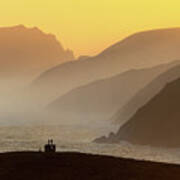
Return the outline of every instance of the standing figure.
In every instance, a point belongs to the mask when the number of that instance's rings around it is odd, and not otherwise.
[[[53,144],[53,140],[51,139],[49,140],[48,141],[48,145],[47,143],[44,147],[44,151],[47,153],[52,153],[56,152],[56,146],[57,145]]]

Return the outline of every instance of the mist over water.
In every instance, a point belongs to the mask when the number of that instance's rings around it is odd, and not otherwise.
[[[152,80],[152,71],[154,79],[160,72],[166,71],[171,66],[167,65],[160,67],[161,71],[151,66],[171,62],[180,57],[179,50],[175,51],[178,46],[180,41],[176,42],[176,32],[172,37],[172,41],[169,40],[169,36],[163,36],[159,39],[167,38],[167,43],[161,40],[156,41],[161,32],[157,34],[153,31],[148,37],[147,32],[137,36],[135,35],[109,48],[100,55],[85,60],[73,61],[60,66],[59,61],[60,54],[64,54],[62,60],[73,58],[73,53],[64,51],[52,36],[48,36],[58,51],[55,55],[54,50],[44,55],[45,51],[52,47],[48,42],[46,47],[41,49],[42,59],[36,64],[39,57],[34,60],[34,65],[30,68],[27,63],[31,64],[31,60],[24,63],[23,59],[30,60],[29,55],[23,57],[19,62],[19,53],[17,59],[22,68],[13,74],[11,73],[0,77],[1,88],[0,89],[0,152],[15,151],[34,151],[43,150],[44,145],[48,139],[53,139],[57,146],[57,151],[75,151],[89,153],[110,155],[114,156],[165,162],[172,163],[180,163],[180,149],[173,149],[153,148],[149,146],[139,146],[130,144],[122,141],[118,144],[100,144],[92,143],[94,139],[119,130],[120,123],[114,125],[107,115],[111,109],[113,114],[116,110],[112,107],[121,108],[133,95],[137,90],[137,92]],[[80,91],[79,95],[74,92],[75,101],[73,101],[72,111],[66,110],[61,110],[64,105],[60,106],[57,104],[57,112],[49,110],[46,107],[56,99],[64,95],[63,93],[78,88],[83,85],[87,85],[100,79],[104,79],[101,81],[91,85],[84,89],[88,91]],[[147,75],[144,75],[147,69],[141,71],[140,75],[138,70],[129,71],[123,80],[120,73],[135,68],[145,68],[152,67]],[[24,52],[24,43],[18,52]],[[147,44],[144,44],[144,37],[147,36]],[[118,74],[119,74],[119,78],[109,78]],[[136,80],[145,76],[148,80],[142,78],[140,82]],[[12,67],[16,67],[17,63],[13,60],[14,64]],[[82,97],[81,106],[78,99]],[[51,55],[46,58],[47,65],[44,60],[47,55]],[[98,98],[97,88],[99,88],[99,98]],[[71,101],[67,101],[67,107],[68,107]],[[109,83],[105,84],[108,76]],[[27,70],[31,74],[25,75]],[[167,35],[172,31],[167,30]],[[164,49],[162,45],[168,45]],[[142,47],[148,51],[142,51]],[[132,72],[131,81],[129,76]],[[36,58],[36,47],[34,53]],[[91,93],[91,104],[89,99]],[[33,84],[33,88],[28,88]],[[35,33],[39,32],[36,28]],[[121,83],[122,86],[116,87]],[[41,68],[37,70],[36,66]],[[42,43],[44,47],[44,39]],[[36,73],[33,75],[34,69]],[[123,103],[119,104],[123,99]],[[24,30],[24,27],[19,28]],[[50,61],[55,58],[53,62]],[[15,71],[17,69],[11,68]],[[152,44],[152,38],[154,39]]]
[[[72,119],[59,119],[55,114],[51,114],[40,109],[33,107],[33,104],[23,104],[25,102],[22,95],[20,91],[14,91],[11,89],[12,96],[2,96],[1,99],[3,98],[7,101],[1,102],[0,125],[0,152],[17,151],[27,151],[32,150],[34,151],[43,150],[43,147],[49,138],[53,139],[57,146],[57,151],[75,151],[88,153],[110,155],[119,157],[123,157],[139,159],[143,159],[163,162],[180,163],[180,149],[163,149],[153,148],[146,146],[136,146],[123,142],[119,144],[97,144],[91,142],[96,138],[105,135],[112,131],[117,132],[118,128],[117,124],[114,124],[110,121],[87,121],[85,118],[84,120],[74,121],[72,113]],[[7,100],[9,97],[9,103]],[[7,103],[7,106],[4,104]],[[6,107],[10,107],[9,109]]]
[[[155,161],[173,163],[180,163],[180,149],[172,149],[154,148],[147,146],[137,146],[129,144],[125,142],[121,142],[120,144],[101,144],[91,143],[91,140],[96,137],[102,133],[104,133],[104,129],[100,129],[99,128],[100,132],[96,133],[95,129],[92,128],[69,125],[62,125],[56,126],[53,125],[49,126],[8,126],[0,128],[0,152],[15,151],[23,151],[32,150],[34,151],[43,150],[43,146],[47,141],[48,138],[53,138],[57,146],[57,150],[61,152],[62,151],[75,151],[96,154],[112,155],[112,156],[129,158],[150,160]]]
[[[52,114],[33,102],[22,90],[26,88],[28,84],[26,84],[18,79],[10,80],[5,79],[0,81],[3,85],[0,91],[0,125],[0,152],[15,151],[43,150],[43,147],[49,138],[54,139],[58,151],[74,151],[97,154],[101,154],[138,159],[143,159],[163,162],[180,163],[180,149],[167,149],[153,148],[146,146],[137,146],[122,142],[119,144],[96,144],[91,142],[96,138],[105,135],[112,131],[117,132],[119,126],[109,121],[96,121],[84,119],[74,120],[72,114],[69,119],[64,118],[59,118],[56,114]]]

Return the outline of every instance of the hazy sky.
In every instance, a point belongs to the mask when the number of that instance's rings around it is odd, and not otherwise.
[[[128,35],[137,31],[148,29],[180,26],[180,0],[1,0],[0,5],[0,26],[8,26],[20,24],[23,24],[27,26],[37,26],[46,32],[54,33],[62,43],[65,48],[70,47],[77,55],[84,54],[93,55],[99,52],[108,46]]]

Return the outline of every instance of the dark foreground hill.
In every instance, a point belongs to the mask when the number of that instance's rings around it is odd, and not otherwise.
[[[61,180],[128,180],[170,180],[168,179],[176,180],[180,180],[180,166],[178,165],[167,164],[151,162],[139,161],[128,159],[119,158],[104,156],[83,154],[77,153],[62,153],[50,154],[27,152],[20,153],[10,153],[0,154],[0,179],[3,180]]]

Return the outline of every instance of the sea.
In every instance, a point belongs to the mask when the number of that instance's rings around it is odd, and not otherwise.
[[[153,161],[171,163],[180,164],[180,149],[171,149],[155,148],[148,146],[143,146],[133,145],[127,142],[121,142],[118,144],[97,144],[92,141],[97,137],[101,136],[103,133],[107,133],[107,129],[101,128],[98,130],[90,126],[75,126],[70,124],[68,125],[28,125],[14,126],[16,125],[0,126],[0,152],[25,151],[43,151],[44,146],[47,142],[48,139],[53,139],[57,147],[57,151],[62,152],[79,152],[86,153],[103,155],[119,157],[131,158],[135,159]]]

